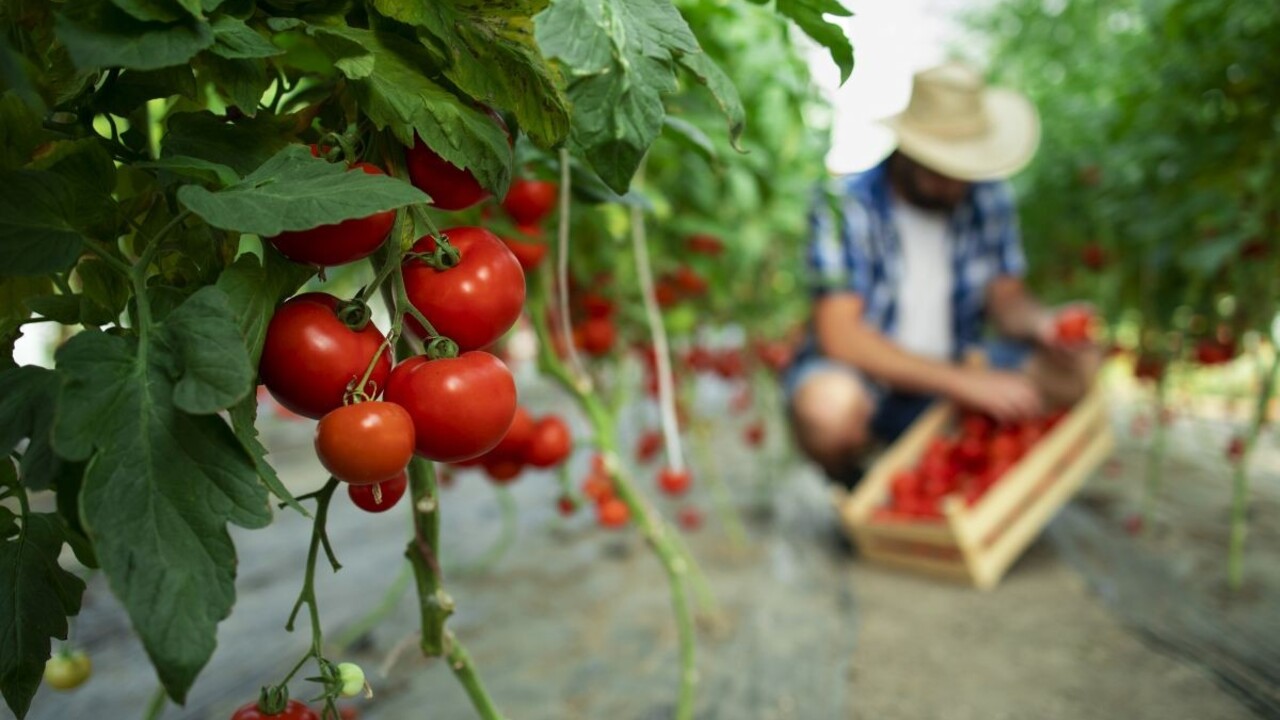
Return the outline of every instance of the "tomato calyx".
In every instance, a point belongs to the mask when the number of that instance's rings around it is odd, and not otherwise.
[[[276,715],[284,712],[288,706],[290,698],[287,686],[282,684],[278,686],[262,686],[257,704],[259,711],[267,716]]]
[[[458,265],[461,260],[461,253],[448,239],[444,232],[430,236],[434,241],[434,249],[428,252],[409,252],[405,254],[402,261],[406,261],[411,259],[420,261],[438,271],[445,271]]]
[[[431,360],[436,360],[454,358],[458,356],[459,352],[459,348],[456,342],[449,338],[437,335],[427,343],[425,355]]]
[[[349,328],[355,332],[360,332],[371,322],[372,312],[365,301],[358,296],[350,300],[339,301],[335,311],[338,318]]]

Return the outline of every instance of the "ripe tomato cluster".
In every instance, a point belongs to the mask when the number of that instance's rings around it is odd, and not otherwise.
[[[526,467],[545,469],[556,467],[568,459],[573,449],[572,438],[568,424],[560,415],[550,414],[535,420],[524,407],[518,407],[509,428],[498,444],[486,453],[474,458],[456,463],[465,467],[482,467],[493,482],[505,485],[516,480]]]
[[[941,520],[943,498],[958,494],[969,507],[975,504],[1065,415],[1060,412],[1041,418],[1014,423],[999,423],[985,415],[969,412],[960,417],[958,434],[933,438],[917,467],[900,471],[892,478],[888,503],[876,511],[876,520]]]
[[[581,486],[582,495],[592,502],[595,508],[597,523],[602,527],[610,529],[622,528],[630,521],[630,509],[622,499],[618,497],[606,467],[603,456],[597,454],[592,459],[591,469]],[[562,512],[566,506],[565,502],[566,498],[561,498]]]

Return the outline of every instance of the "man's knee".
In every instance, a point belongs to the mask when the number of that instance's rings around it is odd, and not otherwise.
[[[803,450],[823,465],[839,463],[866,447],[870,440],[869,424],[871,412],[870,396],[857,378],[842,372],[823,372],[815,374],[798,387],[792,401],[791,410],[797,440]]]

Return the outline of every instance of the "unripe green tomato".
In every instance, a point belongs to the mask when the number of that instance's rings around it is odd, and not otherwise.
[[[50,657],[46,664],[44,672],[44,682],[54,689],[61,690],[69,690],[77,687],[82,684],[90,677],[92,670],[92,663],[87,654],[79,650],[68,652],[59,652]]]
[[[341,696],[350,698],[361,694],[365,687],[365,675],[362,669],[355,663],[345,662],[337,666],[339,677],[342,683]]]

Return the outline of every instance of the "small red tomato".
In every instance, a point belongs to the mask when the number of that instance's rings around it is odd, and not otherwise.
[[[1238,435],[1232,437],[1228,445],[1226,453],[1228,460],[1233,463],[1237,463],[1243,458],[1246,448],[1244,439]]]
[[[1165,363],[1163,359],[1157,356],[1149,354],[1143,354],[1138,357],[1134,367],[1134,377],[1140,380],[1145,380],[1158,381],[1163,377],[1165,369]]]
[[[963,436],[973,438],[986,439],[995,428],[995,423],[993,419],[980,413],[972,412],[966,412],[961,419],[961,431]]]
[[[379,513],[384,512],[398,503],[405,493],[407,486],[407,474],[403,473],[383,482],[366,485],[348,485],[348,494],[353,503],[361,509],[371,513]]]
[[[345,264],[370,256],[384,243],[394,223],[396,211],[390,210],[366,217],[346,220],[339,223],[324,225],[305,230],[285,232],[266,239],[285,257],[295,262],[327,267]],[[381,175],[386,174],[379,168],[367,163],[355,163],[349,171],[359,170],[371,175]]]
[[[558,193],[558,186],[556,182],[518,179],[512,182],[506,197],[502,200],[502,205],[510,217],[518,224],[530,225],[538,223],[554,209]]]
[[[593,356],[599,357],[608,354],[612,348],[616,339],[616,329],[611,319],[607,318],[588,318],[579,326],[581,330],[581,349]]]
[[[664,279],[660,279],[655,286],[655,299],[660,308],[668,308],[676,304],[680,298],[680,292],[673,282]]]
[[[516,460],[522,462],[525,457],[535,429],[535,421],[524,407],[518,405],[510,426],[500,442],[488,453],[489,457],[496,459]]]
[[[304,703],[295,699],[289,699],[283,711],[273,714],[269,714],[259,709],[258,701],[253,701],[241,707],[231,716],[231,720],[319,720],[319,715]]]
[[[442,462],[458,462],[479,456],[491,450],[506,434],[516,413],[517,397],[515,382],[508,368],[493,355],[480,351],[470,351],[453,358],[430,360],[423,355],[399,363],[387,381],[385,399],[405,408],[412,419],[416,435],[416,451],[425,458]]]
[[[316,426],[315,448],[322,465],[336,478],[352,484],[362,485],[386,480],[404,471],[414,453],[415,435],[413,423],[407,411],[395,403],[372,401],[345,406],[326,414]]]
[[[673,276],[676,285],[683,294],[690,296],[696,296],[701,295],[707,291],[708,287],[708,283],[706,279],[690,267],[686,266],[681,266],[676,271]]]
[[[526,274],[538,267],[547,255],[549,248],[545,243],[537,242],[528,242],[505,237],[501,239],[517,260],[522,269]]]
[[[280,404],[295,413],[317,419],[342,406],[350,386],[359,381],[377,353],[381,353],[364,391],[371,396],[386,384],[391,368],[390,354],[383,346],[384,336],[371,322],[358,331],[346,325],[338,316],[339,298],[323,293],[307,293],[290,299],[277,309],[267,328],[259,369],[262,382]]]
[[[1059,312],[1055,319],[1055,335],[1058,342],[1070,345],[1085,343],[1091,340],[1094,320],[1092,313],[1085,308],[1073,307],[1068,307]]]
[[[1197,362],[1202,365],[1210,366],[1228,363],[1234,358],[1236,351],[1235,344],[1229,341],[1225,342],[1216,338],[1206,338],[1198,342],[1195,351]]]
[[[583,495],[598,504],[606,501],[614,496],[614,491],[611,483],[606,476],[592,472],[584,481],[582,487]]]
[[[538,420],[534,427],[531,439],[526,449],[525,459],[529,464],[539,468],[547,468],[559,465],[572,453],[572,438],[567,423],[557,415],[549,415]]]
[[[620,499],[613,496],[597,505],[597,520],[600,526],[607,528],[619,528],[625,526],[631,517],[629,507]]]
[[[714,361],[714,369],[717,375],[725,380],[733,380],[742,377],[745,371],[745,363],[740,350],[728,349],[717,354]]]
[[[636,449],[636,458],[638,463],[644,464],[653,460],[661,450],[663,445],[663,437],[660,431],[652,429],[643,432],[638,439]]]
[[[669,467],[661,469],[656,480],[661,491],[670,496],[678,496],[687,492],[691,485],[692,481],[691,475],[688,470],[678,470]]]
[[[916,472],[912,470],[902,470],[895,474],[891,481],[891,497],[895,499],[909,497],[920,493],[922,487],[921,482],[920,475]]]
[[[989,449],[989,456],[992,464],[999,464],[1016,462],[1022,455],[1022,447],[1018,436],[1007,431],[1003,431],[992,439]]]
[[[697,233],[686,237],[686,246],[689,252],[714,257],[721,255],[724,249],[724,243],[718,238],[713,235],[702,233]]]
[[[757,420],[745,428],[744,435],[744,439],[747,445],[754,448],[758,448],[763,444],[765,433],[765,427],[762,420]]]
[[[406,165],[412,184],[430,196],[434,206],[446,211],[456,211],[470,207],[490,196],[489,192],[482,187],[472,173],[447,161],[426,145],[415,135],[414,144],[406,153]],[[504,132],[508,130],[500,117],[490,109],[487,114]]]
[[[703,516],[701,511],[697,508],[693,506],[684,506],[677,511],[676,518],[678,526],[687,532],[695,532],[700,529],[703,523]]]
[[[582,304],[583,310],[589,318],[611,318],[615,311],[615,305],[613,301],[601,294],[594,292],[587,292],[582,297]]]
[[[486,456],[483,466],[489,478],[499,484],[506,484],[516,480],[523,470],[523,464],[517,460],[512,460],[501,457]]]
[[[498,237],[480,227],[455,227],[442,232],[461,256],[457,264],[440,271],[417,259],[407,259],[403,265],[405,290],[412,305],[425,316],[439,334],[455,341],[461,351],[481,349],[495,342],[513,326],[523,310],[526,291],[524,274],[517,259]],[[412,249],[416,253],[432,253],[436,248],[435,238],[429,235],[419,239]],[[408,325],[420,336],[426,336],[425,328],[411,315],[406,318]]]
[[[561,515],[567,517],[577,513],[578,505],[570,495],[561,495],[557,501],[557,508]]]
[[[1100,244],[1094,242],[1086,245],[1082,251],[1082,262],[1086,268],[1094,271],[1098,271],[1104,268],[1108,259],[1105,251]]]

